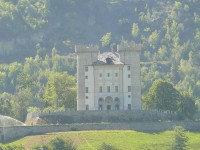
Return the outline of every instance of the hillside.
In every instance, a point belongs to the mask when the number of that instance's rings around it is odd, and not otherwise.
[[[21,145],[26,147],[24,148],[29,148],[33,147],[37,145],[43,145],[49,142],[51,139],[59,137],[65,140],[69,140],[69,139],[73,141],[74,145],[76,145],[78,150],[85,149],[95,149],[104,142],[105,143],[110,144],[120,149],[129,149],[133,150],[148,149],[161,149],[163,150],[168,149],[173,138],[173,131],[167,131],[159,133],[145,133],[133,131],[81,131],[82,132],[78,131],[75,132],[51,133],[40,135],[31,136],[25,137],[21,139],[11,143],[12,144]],[[200,138],[200,134],[199,133],[195,133],[187,132],[187,136],[189,137],[189,147],[192,149],[198,149],[199,147],[199,143],[198,139]]]
[[[156,40],[153,33],[159,34],[159,39],[163,39],[167,31],[169,35],[173,37],[178,34],[181,43],[184,43],[188,40],[192,39],[199,27],[199,1],[195,0],[184,0],[180,2],[168,1],[145,0],[141,1],[137,0],[86,0],[83,2],[80,0],[60,0],[58,3],[53,0],[39,0],[35,1],[21,0],[1,0],[0,5],[1,14],[0,15],[0,34],[4,36],[0,36],[0,58],[1,62],[12,62],[28,56],[34,56],[38,45],[42,47],[41,55],[49,54],[54,46],[59,50],[61,54],[65,54],[72,52],[75,44],[101,44],[100,40],[103,35],[108,32],[112,32],[112,38],[110,43],[120,43],[122,39],[130,41],[133,40],[140,42],[144,42],[149,39],[153,45],[146,48],[143,50],[153,53],[164,43],[155,41]],[[139,37],[134,39],[131,33],[133,23],[138,24],[140,31]],[[175,31],[168,31],[167,26],[172,27]],[[152,50],[154,44],[158,45]]]
[[[61,0],[57,1],[53,0],[0,0],[0,100],[2,105],[0,105],[0,113],[4,115],[8,115],[23,121],[28,111],[63,111],[67,109],[76,109],[76,57],[74,53],[74,46],[77,44],[98,44],[103,52],[116,48],[116,44],[133,41],[142,45],[141,58],[141,63],[142,95],[144,96],[152,85],[155,80],[166,80],[174,85],[175,88],[181,92],[189,93],[196,105],[200,105],[200,46],[200,0],[183,0],[179,1],[169,0],[108,0],[70,0]]]

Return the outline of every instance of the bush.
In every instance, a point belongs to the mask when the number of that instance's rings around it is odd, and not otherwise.
[[[76,148],[73,144],[72,141],[69,140],[65,141],[64,140],[60,138],[55,138],[57,139],[53,139],[48,146],[48,149],[51,150],[76,150]]]
[[[0,145],[0,150],[25,150],[25,148],[24,147],[20,145],[21,146],[13,145]]]
[[[97,150],[118,150],[118,149],[111,145],[110,144],[102,143],[98,148]]]
[[[176,126],[174,130],[174,139],[172,143],[172,150],[184,150],[188,149],[188,144],[187,146],[188,142],[188,138],[185,133],[185,129],[184,128],[180,126]]]

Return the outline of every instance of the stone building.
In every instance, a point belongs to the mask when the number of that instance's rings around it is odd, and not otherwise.
[[[134,43],[130,43],[128,44],[122,44],[117,46],[117,52],[105,52],[101,54],[100,53],[98,46],[92,46],[78,45],[74,48],[77,55],[77,110],[120,110],[141,109],[141,96],[140,73],[140,46]]]

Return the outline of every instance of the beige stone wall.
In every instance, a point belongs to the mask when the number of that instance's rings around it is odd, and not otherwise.
[[[128,43],[130,44],[126,44],[118,45],[118,51],[120,55],[120,60],[126,65],[130,65],[131,69],[131,85],[132,105],[132,109],[141,109],[142,104],[141,97],[141,85],[140,68],[140,46],[134,43]]]
[[[124,102],[123,93],[123,72],[122,73],[123,65],[104,65],[102,66],[94,66],[95,90],[95,105],[97,111],[98,109],[98,102],[99,98],[103,98],[103,110],[106,110],[106,105],[105,101],[107,97],[111,97],[113,101],[111,108],[113,110],[115,110],[114,102],[115,98],[119,98],[120,102],[120,108],[122,111],[123,107],[123,100]],[[107,86],[111,87],[110,88],[110,92],[107,92]],[[99,92],[99,87],[102,86],[102,92]],[[115,91],[115,86],[118,86],[118,92]],[[99,74],[102,73],[102,77],[100,79]],[[118,77],[115,77],[115,73],[119,74],[118,75]],[[107,77],[107,73],[111,74],[109,75],[111,76]]]
[[[79,45],[75,47],[75,51],[77,55],[77,110],[84,110],[86,109],[85,100],[85,67],[89,65],[90,65],[97,60],[97,56],[99,52],[98,46],[89,46]]]
[[[3,130],[4,141],[2,141],[2,139],[0,136],[0,142],[5,142],[8,141],[19,138],[29,135],[40,134],[52,132],[58,132],[75,131],[94,130],[133,130],[143,132],[161,132],[167,130],[172,130],[176,125],[181,126],[185,128],[186,130],[195,131],[200,131],[200,123],[198,122],[148,122],[144,123],[139,122],[135,123],[103,123],[83,124],[79,124],[63,125],[59,125],[39,126],[28,126],[10,127],[6,127],[2,129],[2,127],[0,127],[0,131]]]

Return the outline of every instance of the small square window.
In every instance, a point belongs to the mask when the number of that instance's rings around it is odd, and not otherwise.
[[[131,86],[128,86],[128,92],[131,92]]]
[[[88,93],[88,87],[85,87],[85,93]]]
[[[88,76],[85,76],[85,79],[88,79]]]
[[[89,110],[89,105],[86,105],[86,110]]]
[[[99,92],[102,93],[102,86],[99,87]]]
[[[115,77],[118,77],[118,73],[115,73]]]
[[[85,66],[85,72],[88,72],[88,66]]]
[[[127,70],[130,70],[130,66],[127,66]]]
[[[110,92],[110,86],[107,86],[107,92]]]
[[[131,98],[131,95],[128,95],[128,98]]]
[[[107,73],[107,77],[110,77],[110,73]]]
[[[128,104],[128,110],[131,110],[131,104]]]
[[[129,79],[131,77],[129,73],[128,76]]]
[[[88,99],[88,96],[86,96],[86,99]]]
[[[102,78],[102,73],[99,73],[99,77]]]
[[[115,92],[118,92],[118,86],[115,86]]]

